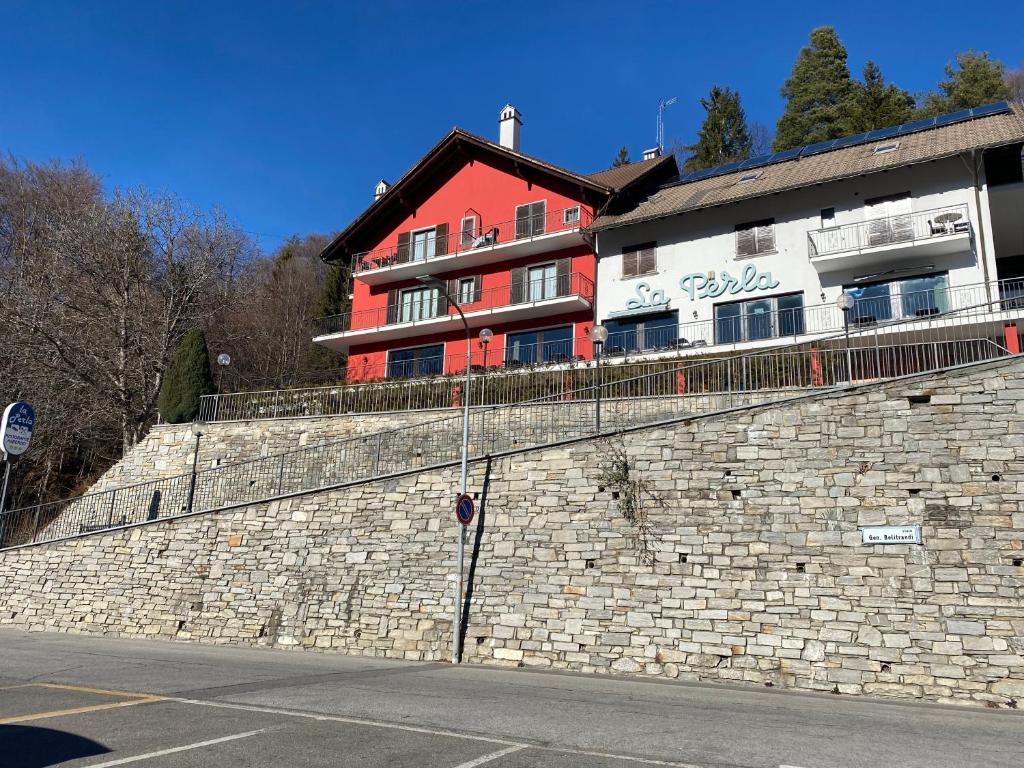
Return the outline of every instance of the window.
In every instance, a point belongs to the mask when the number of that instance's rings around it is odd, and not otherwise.
[[[774,219],[768,219],[760,221],[736,225],[736,257],[749,257],[765,253],[774,252],[775,248],[774,227]]]
[[[580,207],[578,206],[567,208],[563,210],[563,223],[566,225],[571,225],[578,224],[580,220]]]
[[[605,321],[604,326],[608,329],[609,335],[603,349],[606,354],[612,355],[654,350],[671,349],[675,347],[678,336],[678,311],[671,311],[634,317],[627,319]]]
[[[432,258],[435,254],[436,237],[434,228],[417,231],[412,233],[412,261],[423,261]]]
[[[760,178],[764,175],[764,171],[756,171],[754,172],[746,173],[739,179],[737,183],[744,183],[752,181]]]
[[[803,293],[795,293],[715,305],[715,333],[716,343],[723,344],[799,335],[804,332]]]
[[[426,287],[403,290],[400,295],[400,305],[399,322],[410,322],[437,317],[439,305],[439,293],[438,289]]]
[[[571,359],[573,350],[572,325],[548,329],[508,334],[506,338],[506,365],[517,365],[550,362],[564,362]]]
[[[546,211],[546,200],[528,204],[516,206],[515,212],[516,226],[516,239],[539,235],[545,233]]]
[[[463,247],[471,246],[477,237],[478,227],[477,220],[477,216],[473,215],[468,215],[462,218],[460,228],[461,235],[460,240]]]
[[[530,267],[527,271],[527,301],[536,301],[555,298],[559,295],[556,263],[551,263]]]
[[[850,324],[865,325],[888,320],[930,316],[948,311],[948,275],[938,274],[866,284],[858,284],[844,287],[844,291],[850,294],[856,301],[849,313]]]
[[[835,226],[835,208],[833,207],[821,209],[820,216],[821,228],[826,229]]]
[[[890,152],[897,150],[900,145],[900,141],[892,141],[877,145],[872,150],[872,154],[878,154]]]
[[[434,375],[443,373],[444,364],[444,344],[437,344],[418,348],[395,350],[389,351],[387,362],[387,377],[405,377],[423,375]]]
[[[867,245],[876,246],[913,239],[913,229],[911,213],[911,198],[909,192],[864,200],[867,223]]]
[[[622,278],[632,278],[657,272],[657,244],[652,242],[639,245],[629,246],[623,249],[622,260]]]
[[[472,277],[467,278],[460,278],[458,282],[457,298],[459,305],[464,305],[473,303],[476,286],[476,280]]]

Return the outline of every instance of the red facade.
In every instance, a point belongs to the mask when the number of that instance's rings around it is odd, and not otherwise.
[[[595,255],[585,228],[613,192],[612,188],[456,130],[437,146],[334,241],[323,254],[327,260],[351,259],[353,274],[351,314],[323,320],[315,341],[348,354],[348,377],[354,380],[464,372],[468,337],[459,312],[460,308],[470,326],[472,365],[489,368],[563,363],[592,357],[587,335],[594,313]],[[494,333],[487,344],[478,335],[485,326]],[[424,284],[424,275],[437,280]]]

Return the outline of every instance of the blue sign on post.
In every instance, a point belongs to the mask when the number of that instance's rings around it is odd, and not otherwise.
[[[34,427],[34,411],[28,403],[22,402],[14,402],[6,407],[0,425],[0,446],[6,457],[19,456],[26,451],[30,442]]]
[[[458,497],[455,508],[456,516],[459,522],[464,525],[468,525],[473,519],[475,512],[474,504],[472,499],[468,494],[463,494]]]

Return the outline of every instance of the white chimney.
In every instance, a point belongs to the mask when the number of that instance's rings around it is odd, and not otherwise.
[[[499,126],[499,144],[516,152],[520,152],[520,134],[522,122],[519,111],[512,104],[508,104],[500,111]]]
[[[661,156],[661,148],[656,146],[643,151],[643,160],[649,160],[654,159]]]
[[[374,191],[374,201],[378,200],[389,190],[391,185],[385,180],[381,179],[377,184]]]

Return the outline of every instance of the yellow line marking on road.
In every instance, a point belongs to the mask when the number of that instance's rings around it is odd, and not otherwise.
[[[98,711],[125,707],[161,701],[161,697],[147,697],[134,699],[127,701],[123,701],[41,712],[0,719],[0,725],[4,725],[37,720]]]
[[[138,692],[97,688],[72,685],[49,683],[33,683],[27,685],[32,686],[80,692],[102,695],[135,697],[155,699],[160,698],[158,695]]]

